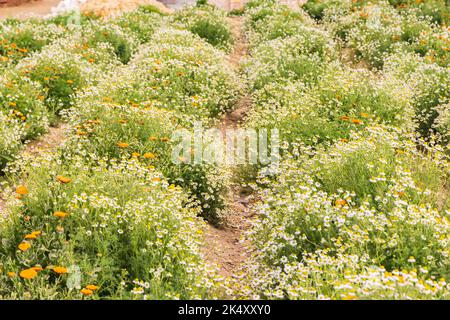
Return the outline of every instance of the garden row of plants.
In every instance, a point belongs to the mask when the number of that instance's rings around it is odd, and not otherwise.
[[[246,298],[294,299],[441,299],[449,297],[450,263],[449,182],[448,136],[449,131],[450,73],[448,66],[448,26],[435,24],[448,22],[448,6],[432,13],[436,15],[429,19],[424,4],[400,9],[380,1],[308,1],[303,9],[295,10],[271,0],[254,0],[247,4],[245,12],[251,56],[244,65],[252,92],[253,108],[246,120],[247,127],[277,127],[284,143],[282,161],[268,168],[260,167],[257,182],[252,186],[257,190],[259,201],[254,207],[258,217],[248,235],[254,246],[254,255],[243,271],[248,282],[234,284],[235,295]],[[344,57],[349,48],[357,52],[352,62]],[[424,1],[427,7],[440,1]],[[432,51],[435,58],[429,59]]]
[[[7,207],[0,217],[0,299],[77,299],[81,298],[146,299],[212,298],[220,294],[217,275],[214,270],[206,266],[201,253],[205,218],[217,224],[221,222],[226,175],[219,175],[215,166],[183,164],[174,166],[171,156],[172,132],[182,128],[191,129],[193,122],[199,120],[210,124],[232,106],[240,90],[238,78],[225,58],[232,42],[230,29],[223,12],[208,6],[199,8],[188,8],[170,16],[162,16],[152,7],[145,7],[110,20],[84,14],[80,17],[71,13],[46,20],[4,21],[1,25],[2,57],[0,94],[0,141],[5,145],[0,147],[4,179],[2,196],[7,198]],[[20,153],[23,143],[46,131],[49,125],[63,121],[68,124],[67,138],[57,149],[35,156]]]

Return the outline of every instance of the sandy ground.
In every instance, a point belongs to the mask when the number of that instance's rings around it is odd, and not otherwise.
[[[59,4],[60,0],[43,0],[39,1],[33,1],[22,5],[17,7],[6,7],[0,8],[0,19],[10,17],[22,18],[26,18],[34,16],[44,16],[51,13],[51,8]]]

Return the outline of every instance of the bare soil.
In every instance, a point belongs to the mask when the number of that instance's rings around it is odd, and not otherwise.
[[[37,156],[55,149],[62,144],[65,139],[66,135],[65,135],[67,128],[67,124],[61,123],[56,126],[49,128],[48,132],[37,139],[30,142],[26,146],[23,152],[24,154],[29,155]]]

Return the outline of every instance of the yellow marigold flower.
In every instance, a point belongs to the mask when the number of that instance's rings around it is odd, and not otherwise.
[[[121,124],[126,124],[127,122],[127,120],[121,119],[117,121]]]
[[[99,287],[95,285],[88,285],[87,284],[86,289],[93,291],[95,291],[99,289]]]
[[[84,295],[89,296],[87,295],[92,295],[93,293],[93,291],[89,289],[85,289],[87,288],[80,290],[80,292]]]
[[[77,130],[76,135],[80,136],[84,136],[88,134],[87,132],[79,130]]]
[[[60,175],[56,177],[57,181],[64,184],[70,183],[73,180],[69,178]]]
[[[9,272],[7,273],[8,277],[12,278],[16,276],[16,273],[14,272]]]
[[[366,118],[370,117],[369,116],[369,114],[367,113],[361,113],[361,117]]]
[[[31,234],[38,236],[42,234],[42,232],[38,230],[39,231],[33,231]]]
[[[18,248],[23,252],[24,252],[31,248],[31,245],[27,242],[22,242],[22,243],[18,245]]]
[[[28,190],[26,186],[20,185],[22,186],[18,186],[16,189],[16,193],[19,195],[26,195],[28,194]]]
[[[152,153],[146,153],[142,156],[144,156],[144,158],[149,159],[153,159],[157,157]]]
[[[156,177],[151,180],[154,182],[160,182],[161,180],[161,178],[157,177]]]
[[[74,82],[73,80],[67,80],[67,82],[66,80],[67,84],[71,85],[75,83]]]
[[[12,107],[16,107],[17,106],[16,102],[9,102],[9,106]]]
[[[37,272],[34,270],[30,268],[31,269],[26,269],[20,272],[20,277],[26,279],[32,279],[37,276]]]
[[[165,137],[161,138],[162,143],[163,142],[167,142],[171,140],[167,137]]]
[[[157,137],[153,136],[149,137],[149,140],[152,141],[156,141],[157,139]]]
[[[348,294],[344,296],[343,295],[343,300],[356,300],[357,298],[355,295],[350,293],[351,294]]]
[[[55,273],[60,274],[66,274],[68,272],[67,268],[58,266],[56,267],[55,267],[52,269]]]
[[[140,156],[140,153],[134,152],[132,153],[132,157],[136,158]]]
[[[31,239],[32,240],[37,238],[37,235],[33,234],[27,234],[26,236],[25,234],[25,239]]]
[[[125,148],[129,147],[129,144],[124,142],[121,142],[116,145],[120,148]]]
[[[52,214],[56,217],[61,218],[65,218],[68,214],[69,213],[58,211],[56,212],[55,212]]]

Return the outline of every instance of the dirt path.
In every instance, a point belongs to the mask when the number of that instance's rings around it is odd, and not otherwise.
[[[66,137],[67,124],[61,123],[56,126],[49,128],[48,134],[47,133],[35,140],[34,140],[27,144],[23,152],[24,155],[29,155],[38,156],[46,152],[52,151],[62,144]]]
[[[63,143],[66,137],[67,125],[62,123],[54,127],[50,127],[48,132],[35,140],[34,140],[27,144],[22,152],[22,155],[29,156],[38,156],[44,153],[54,150]],[[5,207],[5,200],[2,196],[2,192],[0,190],[0,214],[4,213]]]
[[[211,265],[218,265],[221,276],[230,277],[235,276],[249,255],[249,244],[245,241],[241,241],[244,232],[250,228],[250,221],[254,214],[249,208],[250,202],[250,195],[238,185],[235,185],[230,188],[228,198],[229,204],[223,227],[219,228],[210,225],[205,236],[205,243],[204,252],[207,263]],[[235,40],[235,46],[233,51],[229,56],[230,63],[238,70],[241,59],[247,55],[248,49],[243,29],[243,18],[239,17],[230,18]],[[238,101],[234,110],[226,115],[223,120],[221,126],[223,131],[236,127],[243,118],[250,107],[251,101],[248,95],[243,95]]]

